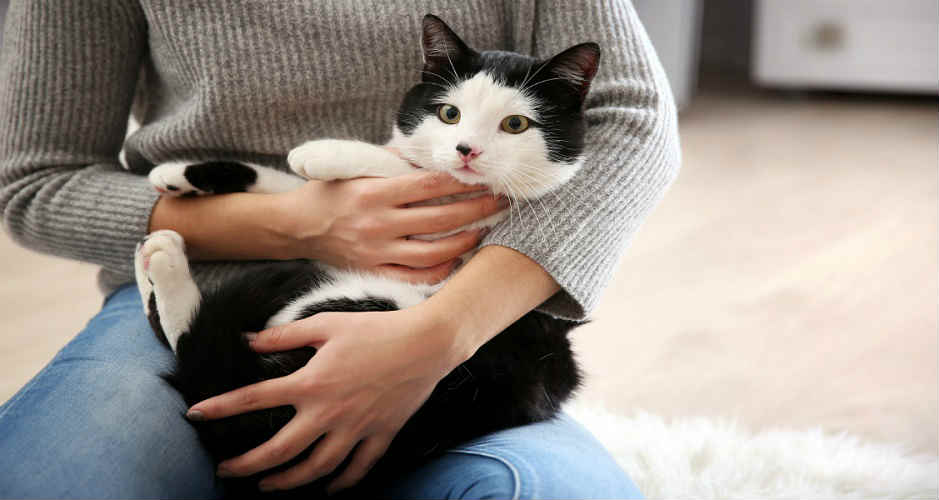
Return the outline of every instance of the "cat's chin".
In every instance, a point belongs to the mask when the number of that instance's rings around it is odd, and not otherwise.
[[[467,166],[460,166],[462,167],[444,168],[429,168],[426,170],[433,170],[446,172],[459,181],[465,184],[476,185],[485,185],[490,186],[492,181],[484,174]]]
[[[462,167],[458,169],[448,170],[448,173],[464,184],[468,184],[473,185],[478,184],[492,186],[489,180],[485,175],[473,170],[469,169],[466,167]]]

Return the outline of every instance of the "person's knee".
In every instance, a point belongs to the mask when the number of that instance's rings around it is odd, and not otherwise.
[[[513,465],[502,458],[470,450],[452,450],[422,467],[402,480],[383,488],[382,498],[404,497],[413,498],[491,499],[497,498],[504,499],[519,498],[520,487],[518,474]]]
[[[460,463],[454,470],[459,471],[458,475],[454,478],[452,498],[469,499],[511,499],[518,498],[521,490],[521,478],[518,469],[510,462],[500,457],[464,451],[453,451],[454,459]]]

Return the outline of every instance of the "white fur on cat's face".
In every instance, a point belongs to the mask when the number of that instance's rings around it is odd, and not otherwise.
[[[530,199],[539,197],[566,182],[579,169],[580,163],[566,164],[549,160],[547,144],[541,130],[533,126],[521,133],[513,134],[502,130],[501,125],[505,118],[512,115],[521,115],[535,121],[540,119],[536,101],[516,88],[501,84],[484,72],[461,82],[439,97],[436,103],[456,106],[460,111],[460,121],[454,124],[445,123],[435,114],[430,114],[407,136],[396,127],[390,145],[401,151],[402,155],[418,166],[428,169],[446,171],[464,183],[489,185],[495,193],[504,193],[515,199]],[[460,143],[479,151],[479,155],[465,163],[457,148]]]

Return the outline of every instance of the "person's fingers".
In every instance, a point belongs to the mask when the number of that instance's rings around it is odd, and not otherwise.
[[[217,471],[219,477],[247,476],[282,464],[292,459],[314,442],[321,433],[316,427],[313,420],[294,417],[269,440],[237,457],[226,460],[219,464]]]
[[[415,268],[394,264],[386,264],[373,268],[374,271],[381,275],[394,279],[414,284],[435,284],[445,279],[462,261],[459,259],[454,259],[439,265],[427,268]]]
[[[338,433],[327,433],[323,440],[317,443],[309,457],[298,464],[284,471],[265,478],[259,484],[259,488],[263,491],[280,490],[293,488],[306,484],[331,473],[342,463],[356,444],[357,440],[353,437]]]
[[[353,486],[363,479],[375,464],[384,454],[387,450],[392,440],[391,438],[373,436],[360,443],[354,454],[352,459],[339,476],[328,485],[327,492],[331,495],[340,490]]]
[[[400,239],[388,245],[384,253],[394,263],[415,268],[428,268],[448,262],[475,248],[484,234],[484,230],[472,230],[461,232],[442,239],[430,241],[415,239]]]
[[[488,186],[480,185],[472,185],[464,184],[446,172],[439,172],[419,171],[413,174],[399,176],[383,180],[383,190],[386,194],[386,200],[395,205],[401,205],[423,201],[449,195],[487,190]]]
[[[390,214],[388,220],[389,228],[396,235],[407,236],[419,234],[430,234],[451,231],[493,215],[505,209],[509,206],[508,198],[497,196],[481,196],[477,198],[458,201],[449,204],[428,206],[413,206],[397,210]]]
[[[212,420],[248,412],[285,405],[292,383],[289,376],[265,380],[227,392],[202,401],[194,405],[187,411],[186,418],[195,421]]]
[[[275,326],[257,333],[249,333],[245,335],[249,340],[251,348],[256,351],[265,353],[289,350],[309,346],[318,347],[328,339],[328,332],[323,325],[322,318],[315,315],[282,325]]]

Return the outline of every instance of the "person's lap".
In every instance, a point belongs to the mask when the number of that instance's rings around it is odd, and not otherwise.
[[[40,373],[0,408],[0,497],[78,497],[113,498],[154,497],[217,498],[224,492],[215,478],[213,461],[199,443],[195,432],[183,416],[187,407],[181,397],[159,377],[173,366],[172,353],[155,338],[142,311],[136,287],[127,285],[111,296],[100,313]],[[389,497],[436,498],[608,498],[639,497],[638,491],[603,448],[586,430],[567,416],[552,421],[498,432],[459,447],[380,490]]]

